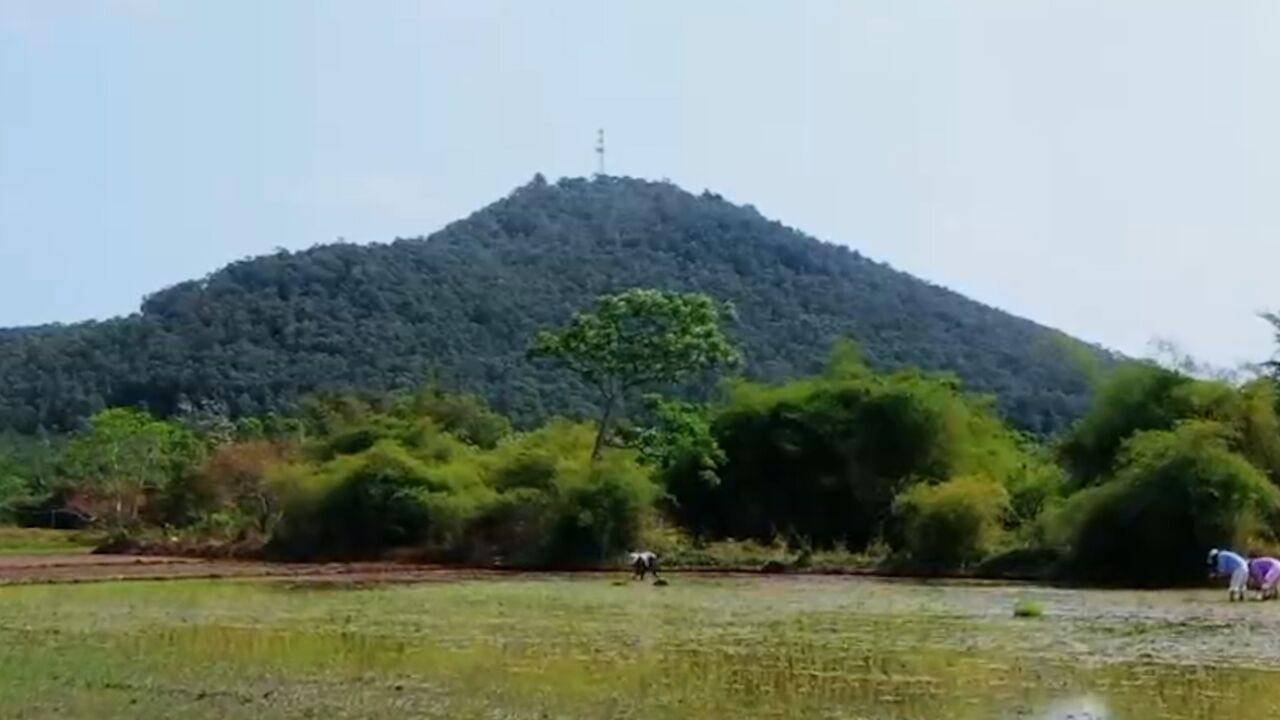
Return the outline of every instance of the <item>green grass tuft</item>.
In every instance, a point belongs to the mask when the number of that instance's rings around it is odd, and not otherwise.
[[[1020,599],[1015,603],[1013,613],[1015,617],[1022,618],[1038,618],[1042,616],[1044,612],[1043,605],[1037,601],[1025,599]]]

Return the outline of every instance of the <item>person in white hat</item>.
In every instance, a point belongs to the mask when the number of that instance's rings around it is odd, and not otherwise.
[[[1249,564],[1242,556],[1229,550],[1214,549],[1209,552],[1208,559],[1211,575],[1216,577],[1229,576],[1229,601],[1240,600],[1245,600],[1249,575]]]

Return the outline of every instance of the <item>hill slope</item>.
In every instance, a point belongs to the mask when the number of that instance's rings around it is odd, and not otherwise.
[[[588,395],[571,377],[529,366],[523,356],[530,335],[539,327],[559,322],[601,293],[636,286],[699,290],[736,303],[741,319],[734,332],[745,350],[749,375],[775,379],[819,368],[834,337],[857,337],[873,365],[953,370],[970,388],[998,394],[1000,409],[1020,427],[1049,433],[1079,414],[1086,400],[1087,385],[1052,340],[1060,334],[898,272],[842,247],[819,242],[709,193],[695,196],[668,184],[617,178],[546,183],[540,176],[507,197],[428,237],[373,246],[331,245],[237,262],[201,280],[182,283],[146,298],[139,314],[109,321],[0,331],[0,429],[68,428],[103,405],[140,404],[167,415],[185,401],[216,400],[238,415],[285,407],[303,393],[351,386],[378,389],[414,385],[433,372],[447,385],[478,392],[522,421],[585,408]]]

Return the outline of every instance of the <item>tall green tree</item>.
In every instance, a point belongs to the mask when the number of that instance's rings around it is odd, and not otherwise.
[[[146,499],[164,489],[168,483],[188,466],[199,451],[199,442],[191,433],[171,423],[156,420],[146,413],[132,409],[118,408],[100,412],[91,419],[88,430],[77,437],[68,445],[64,458],[67,474],[76,484],[75,502],[94,522],[115,530],[125,528],[137,522]]]
[[[533,339],[532,355],[559,360],[581,376],[597,392],[600,414],[592,457],[598,460],[610,428],[630,395],[642,388],[674,383],[695,373],[740,362],[740,353],[723,332],[723,324],[733,317],[733,307],[702,294],[669,292],[649,289],[634,289],[596,299],[590,310],[576,314],[564,328],[541,332]]]
[[[710,408],[653,394],[644,398],[652,422],[633,433],[632,444],[638,449],[641,459],[664,474],[673,474],[679,469],[690,471],[709,484],[718,484],[715,469],[727,459],[712,431],[712,417]]]

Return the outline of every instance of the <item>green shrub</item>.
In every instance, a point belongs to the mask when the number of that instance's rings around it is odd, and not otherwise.
[[[1150,363],[1132,362],[1118,365],[1101,384],[1089,409],[1060,445],[1059,451],[1065,465],[1080,486],[1093,485],[1113,470],[1115,461],[1126,440],[1137,432],[1170,428],[1181,418],[1189,417],[1194,411],[1186,389],[1195,382],[1192,378]]]
[[[1009,493],[1010,507],[1005,519],[1007,529],[1021,531],[1022,537],[1027,538],[1034,532],[1034,523],[1046,510],[1060,502],[1068,491],[1066,476],[1062,469],[1052,463],[1043,450],[1028,447],[1026,451],[1027,460],[1018,472],[1011,473],[1004,484]]]
[[[314,521],[319,507],[334,483],[333,473],[325,473],[322,466],[299,462],[274,466],[268,470],[266,480],[268,491],[276,498],[279,505],[279,519],[268,543],[268,550],[274,554],[295,558],[314,558],[319,556],[318,543],[320,528]]]
[[[200,467],[193,474],[192,494],[203,511],[195,524],[203,523],[204,516],[220,514],[241,519],[243,534],[262,539],[270,536],[280,515],[279,501],[267,483],[272,470],[294,459],[296,449],[293,445],[262,440],[227,442],[213,449]]]
[[[51,525],[51,511],[56,507],[54,486],[59,475],[63,442],[58,439],[48,440],[0,432],[0,523]]]
[[[1020,618],[1038,618],[1043,616],[1044,610],[1043,605],[1037,601],[1026,599],[1020,599],[1015,602],[1013,612],[1014,616]]]
[[[417,492],[417,499],[422,505],[429,521],[425,537],[418,544],[418,548],[424,555],[440,560],[470,561],[475,560],[491,560],[491,555],[470,555],[467,551],[471,546],[471,539],[476,521],[493,502],[493,494],[482,491],[444,492],[421,490]]]
[[[20,522],[23,518],[21,511],[24,503],[31,494],[28,483],[24,478],[14,475],[0,474],[0,523],[5,524]]]
[[[658,489],[630,451],[611,451],[595,464],[589,459],[594,435],[591,427],[558,420],[534,432],[507,437],[490,451],[465,443],[426,420],[400,439],[383,439],[361,453],[274,469],[270,486],[284,513],[271,547],[280,553],[308,557],[374,557],[391,549],[408,548],[436,559],[523,566],[597,563],[630,549],[650,520]]]
[[[643,530],[646,515],[650,512],[657,495],[657,489],[644,469],[639,466],[630,454],[615,453],[590,466],[581,480],[570,478],[564,493],[550,556],[571,562],[596,563],[609,559],[634,547]]]
[[[1199,581],[1204,577],[1204,558],[1208,548],[1220,546],[1247,547],[1254,543],[1274,543],[1273,527],[1280,514],[1280,492],[1245,458],[1231,450],[1232,432],[1226,425],[1207,421],[1190,421],[1170,431],[1140,432],[1126,444],[1115,476],[1102,485],[1077,494],[1064,507],[1055,522],[1057,538],[1068,543],[1068,569],[1074,577],[1095,581],[1136,585],[1170,585]]]
[[[1009,494],[1001,485],[982,478],[964,477],[936,485],[920,484],[913,486],[900,495],[895,503],[895,512],[901,522],[904,547],[911,561],[927,566],[941,568],[960,567],[980,560],[994,549],[1001,534],[1002,520],[1009,509]]]
[[[492,449],[512,433],[511,423],[505,417],[491,410],[483,400],[473,395],[444,393],[436,390],[427,390],[413,396],[410,406],[413,412],[422,417],[430,418],[444,430],[462,441],[483,449]]]
[[[432,481],[426,467],[411,456],[401,447],[389,441],[382,441],[363,453],[341,457],[309,472],[303,467],[284,474],[279,481],[293,485],[285,493],[284,506],[285,520],[276,539],[278,545],[301,553],[332,557],[352,558],[376,556],[384,549],[418,544],[426,539],[430,521],[421,493],[442,487]]]
[[[513,454],[505,462],[497,463],[490,475],[490,484],[498,491],[530,490],[540,492],[554,491],[559,470],[557,459],[547,453],[526,450]]]
[[[555,421],[537,431],[510,439],[488,455],[485,479],[497,496],[477,520],[474,536],[484,550],[512,564],[537,565],[600,563],[633,548],[650,522],[659,489],[631,451],[610,451],[594,464],[590,459],[594,436],[591,426]]]
[[[472,562],[495,563],[511,566],[531,566],[553,564],[554,558],[549,557],[547,545],[552,535],[557,516],[555,494],[530,488],[517,488],[496,495],[474,518],[468,525],[465,536],[447,552],[454,557]]]
[[[370,426],[363,426],[343,430],[329,438],[326,444],[325,450],[327,457],[356,454],[368,450],[386,435],[381,429]]]
[[[893,501],[907,487],[918,482],[939,482],[966,475],[982,475],[1017,490],[1018,510],[1033,516],[1061,484],[1047,459],[1029,452],[1028,444],[1001,423],[986,400],[966,395],[952,378],[911,372],[877,374],[861,363],[848,345],[841,345],[824,376],[770,386],[742,383],[732,387],[727,402],[714,410],[710,430],[719,455],[711,478],[698,464],[673,464],[663,473],[675,517],[698,538],[750,538],[767,544],[777,538],[806,538],[816,551],[841,547],[858,552],[891,529]],[[1023,515],[1010,513],[1007,518],[1020,521]]]
[[[1099,389],[1092,407],[1066,437],[1058,448],[1060,456],[1078,486],[1085,487],[1105,481],[1119,470],[1127,443],[1139,433],[1158,430],[1171,431],[1181,422],[1199,420],[1218,424],[1225,430],[1221,437],[1231,450],[1239,453],[1274,481],[1280,481],[1280,428],[1274,383],[1269,379],[1258,379],[1237,387],[1222,381],[1202,380],[1148,363],[1130,362],[1119,365]]]

